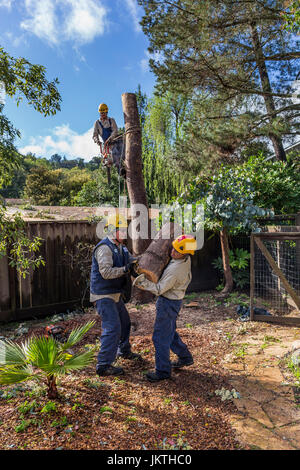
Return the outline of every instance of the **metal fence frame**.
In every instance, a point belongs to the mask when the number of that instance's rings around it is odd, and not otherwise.
[[[254,258],[255,252],[255,245],[258,247],[268,262],[272,269],[279,278],[288,293],[296,305],[300,313],[300,296],[295,291],[288,281],[270,253],[264,245],[262,240],[297,240],[300,244],[300,226],[299,231],[293,232],[281,232],[271,231],[256,233],[252,233],[250,237],[250,321],[260,321],[272,323],[278,323],[287,325],[290,324],[300,325],[300,318],[292,317],[284,318],[286,317],[263,315],[258,315],[254,313],[254,299],[255,277],[255,262]]]

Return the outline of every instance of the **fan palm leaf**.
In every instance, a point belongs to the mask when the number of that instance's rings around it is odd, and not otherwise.
[[[33,371],[31,367],[29,366],[21,368],[13,367],[14,366],[9,366],[5,368],[0,368],[0,384],[7,385],[16,383],[24,381],[28,379],[32,379],[33,377]]]
[[[26,342],[21,346],[9,340],[5,341],[0,341],[0,364],[24,366],[27,362],[26,352],[27,344]]]
[[[30,378],[39,379],[46,378],[46,382],[48,386],[48,397],[57,398],[56,379],[57,376],[66,374],[70,370],[78,370],[83,368],[91,363],[94,353],[92,349],[83,353],[72,354],[68,353],[68,349],[80,341],[86,333],[96,323],[93,321],[74,329],[70,334],[67,342],[63,344],[59,343],[53,337],[35,337],[20,345],[9,341],[4,342],[0,340],[0,384],[11,384],[26,380]],[[36,369],[41,372],[38,376]]]
[[[94,352],[91,350],[83,353],[74,355],[65,359],[65,361],[61,365],[57,367],[55,374],[58,375],[62,375],[72,370],[79,370],[88,366],[92,361],[94,356]]]
[[[47,373],[51,373],[53,368],[55,369],[57,365],[59,354],[59,350],[57,342],[51,337],[36,337],[28,344],[27,353],[27,357],[30,363],[34,366],[46,372]]]
[[[95,322],[96,321],[92,321],[87,323],[81,327],[78,327],[71,331],[71,332],[67,340],[67,341],[62,347],[63,350],[66,350],[78,343],[89,330],[94,326]]]

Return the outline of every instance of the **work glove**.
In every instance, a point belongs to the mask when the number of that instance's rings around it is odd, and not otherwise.
[[[139,276],[135,278],[133,282],[132,287],[136,285],[138,288],[139,284],[140,284],[146,279],[144,274],[139,274],[141,275],[137,275]]]
[[[131,265],[129,269],[129,271],[132,277],[136,278],[139,274],[135,271],[135,265]]]
[[[131,261],[124,266],[124,273],[127,273],[133,271],[134,265],[137,263],[138,259],[136,258],[131,258]]]

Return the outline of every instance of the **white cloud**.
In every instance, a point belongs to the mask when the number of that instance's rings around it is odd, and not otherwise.
[[[105,26],[106,10],[100,3],[93,0],[65,0],[65,3],[70,6],[71,10],[65,21],[65,35],[70,40],[75,40],[76,42],[85,43],[91,42],[98,35],[103,35],[105,31]]]
[[[0,7],[4,7],[10,9],[14,0],[0,0]]]
[[[4,37],[8,39],[10,41],[10,45],[17,48],[18,47],[21,45],[28,45],[28,43],[24,34],[18,36],[10,32],[6,32],[5,34],[4,32]]]
[[[141,26],[139,23],[140,19],[139,8],[136,0],[125,0],[127,8],[129,11],[133,20],[135,32],[141,32],[142,30]]]
[[[70,128],[69,123],[61,126],[57,126],[53,131],[51,135],[44,136],[32,137],[29,144],[19,149],[22,154],[26,154],[31,152],[39,156],[48,158],[55,153],[57,153],[68,158],[84,158],[87,162],[95,156],[99,154],[99,147],[92,141],[93,127],[81,135],[77,133]]]
[[[45,40],[51,44],[58,44],[59,30],[58,20],[55,13],[55,7],[56,3],[51,0],[25,0],[25,5],[29,18],[21,23],[20,27],[32,33],[40,38]]]
[[[27,31],[46,41],[52,45],[56,45],[65,41],[71,41],[78,45],[86,44],[93,41],[95,37],[104,34],[107,24],[107,18],[106,20],[107,11],[99,0],[24,0],[27,18],[21,22],[21,27]]]

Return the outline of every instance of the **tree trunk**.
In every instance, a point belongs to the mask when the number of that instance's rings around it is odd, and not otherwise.
[[[259,38],[258,32],[255,24],[251,25],[252,36],[252,40],[258,69],[261,81],[262,89],[264,93],[264,99],[266,108],[268,113],[270,117],[270,123],[272,123],[273,115],[276,110],[274,100],[272,94],[272,90],[267,69],[264,55],[262,47]],[[276,159],[282,161],[287,161],[286,154],[284,150],[281,138],[273,133],[272,132],[269,136],[272,142],[274,148]]]
[[[124,163],[126,171],[126,181],[131,207],[138,204],[143,205],[146,209],[146,219],[141,224],[147,224],[147,238],[136,237],[132,239],[132,247],[134,256],[141,255],[147,248],[151,241],[151,230],[149,218],[149,212],[145,186],[142,169],[142,145],[140,121],[138,111],[136,95],[133,93],[124,93],[122,96],[122,102],[125,126],[125,158]],[[153,297],[149,292],[134,288],[133,293],[134,300],[140,303],[145,303],[150,301]],[[133,218],[131,224],[138,216],[138,212]],[[145,227],[140,227],[141,232]]]
[[[142,146],[140,122],[138,112],[136,96],[134,93],[124,93],[122,96],[122,102],[124,115],[126,139],[125,150],[126,182],[131,206],[138,204],[145,206],[148,215],[146,223],[148,224],[148,239],[139,238],[133,239],[132,242],[133,251],[135,255],[139,255],[144,252],[150,243],[150,231],[149,214],[147,198],[142,169]]]
[[[226,294],[231,292],[233,288],[233,280],[232,273],[229,261],[229,247],[227,230],[228,229],[224,228],[220,232],[220,238],[222,253],[222,257],[224,273],[225,281],[225,286],[221,293]]]
[[[157,283],[165,267],[168,263],[170,259],[170,254],[172,247],[172,242],[177,235],[182,232],[182,228],[178,225],[173,223],[168,223],[163,226],[142,256],[140,257],[138,265],[138,273],[144,273],[148,280]]]
[[[55,376],[51,375],[52,376],[48,376],[47,381],[48,390],[47,391],[47,397],[50,399],[54,399],[58,398],[58,393],[56,384],[56,380]]]

